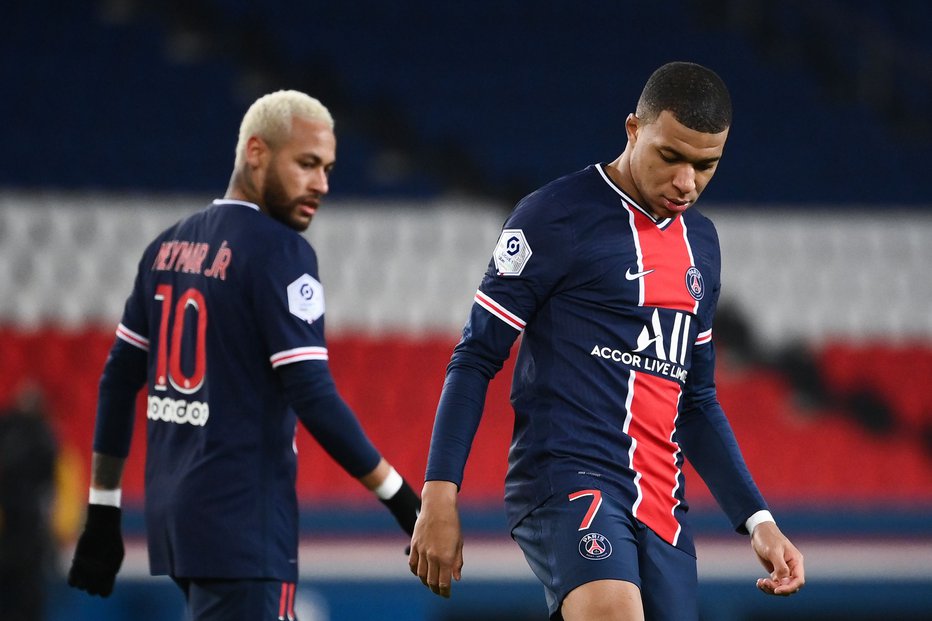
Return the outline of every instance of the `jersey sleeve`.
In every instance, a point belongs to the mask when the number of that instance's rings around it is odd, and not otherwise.
[[[540,307],[559,285],[571,268],[575,238],[570,216],[562,204],[542,191],[537,191],[520,203],[505,223],[495,247],[486,273],[474,298],[474,310],[481,310],[518,333],[522,331]]]
[[[134,425],[137,393],[146,383],[149,341],[143,273],[150,253],[146,251],[139,263],[133,289],[125,304],[123,314],[116,330],[116,338],[106,362],[99,382],[97,412],[93,442],[93,451],[112,456],[125,458],[129,452]]]
[[[677,429],[678,440],[685,454],[709,488],[716,500],[738,532],[746,533],[744,523],[754,512],[767,508],[766,502],[757,487],[745,462],[730,424],[718,399],[714,381],[715,351],[711,336],[711,320],[719,293],[719,287],[715,286],[708,324],[700,323],[700,331],[693,351],[691,368],[684,391]]]
[[[489,382],[502,367],[514,342],[571,268],[572,233],[565,209],[538,191],[520,203],[502,229],[487,271],[476,294],[462,338],[454,350],[438,405],[431,441],[425,480],[450,480],[460,486],[469,452],[482,415]]]
[[[281,365],[276,371],[281,380],[286,399],[295,411],[302,424],[333,459],[350,475],[358,478],[373,471],[379,463],[380,455],[367,436],[355,415],[339,395],[329,370],[322,365],[305,361],[297,363]]]
[[[255,315],[260,319],[258,327],[266,345],[270,365],[274,368],[301,361],[327,361],[328,355],[324,332],[325,299],[323,287],[319,279],[316,255],[308,243],[298,235],[270,253],[264,263],[256,265],[250,275],[252,286],[252,302],[255,307]]]

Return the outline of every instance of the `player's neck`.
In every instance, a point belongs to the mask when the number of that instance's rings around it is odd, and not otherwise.
[[[242,171],[235,171],[232,175],[227,189],[224,198],[232,200],[238,200],[260,205],[259,201],[258,192],[254,191],[254,185],[248,177],[248,175],[244,175]]]
[[[627,150],[612,162],[604,166],[604,170],[612,182],[643,209],[650,211],[644,202],[631,175],[626,154]]]

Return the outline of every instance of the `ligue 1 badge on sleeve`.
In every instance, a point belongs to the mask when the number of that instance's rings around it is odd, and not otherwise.
[[[521,274],[531,255],[532,251],[521,229],[504,229],[493,252],[493,257],[496,268],[500,276],[517,276]]]
[[[321,283],[308,274],[304,274],[287,286],[287,292],[289,311],[297,317],[311,324],[324,314],[324,297]]]

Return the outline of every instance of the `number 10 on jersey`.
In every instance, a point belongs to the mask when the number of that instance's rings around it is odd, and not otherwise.
[[[173,301],[173,286],[166,284],[158,285],[154,298],[161,302],[161,312],[157,351],[155,390],[167,390],[169,384],[178,391],[185,394],[192,394],[198,391],[203,385],[206,373],[206,348],[205,344],[208,313],[203,294],[195,288],[189,288],[178,297],[177,301]],[[194,361],[192,373],[186,374],[182,364],[182,345],[194,344],[193,355],[185,359]],[[193,321],[194,337],[185,339],[185,326],[189,320]]]

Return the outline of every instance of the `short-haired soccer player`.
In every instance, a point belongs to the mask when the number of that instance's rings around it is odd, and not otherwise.
[[[505,224],[448,369],[436,416],[422,498],[423,506],[412,540],[409,568],[434,592],[449,597],[452,580],[461,578],[463,541],[455,502],[464,467],[481,416],[489,381],[500,369],[518,335],[523,335],[515,367],[511,397],[516,417],[505,485],[505,504],[512,535],[544,587],[551,618],[572,621],[660,619],[679,621],[698,620],[696,557],[687,517],[682,466],[685,454],[703,478],[737,531],[750,534],[751,546],[770,575],[757,581],[761,591],[780,596],[797,592],[804,584],[803,557],[776,525],[743,460],[731,428],[715,394],[712,325],[720,287],[720,248],[714,224],[692,207],[717,169],[732,121],[729,91],[713,71],[692,63],[676,62],[659,67],[647,81],[634,113],[626,118],[627,146],[611,164],[596,164],[548,184],[521,200]]]

